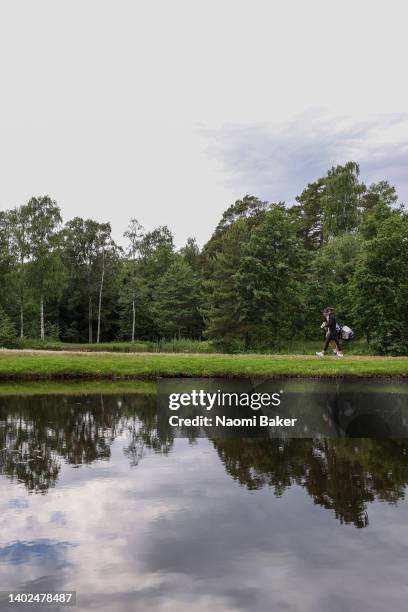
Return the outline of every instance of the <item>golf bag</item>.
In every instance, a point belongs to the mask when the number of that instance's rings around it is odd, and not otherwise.
[[[339,336],[340,334],[341,339],[345,341],[349,341],[353,339],[354,335],[353,331],[349,326],[345,325],[340,328]]]

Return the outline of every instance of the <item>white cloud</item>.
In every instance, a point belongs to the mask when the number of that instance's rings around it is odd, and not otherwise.
[[[252,193],[264,199],[275,201],[284,200],[291,203],[306,185],[324,174],[333,165],[345,163],[350,160],[357,161],[360,165],[362,179],[368,183],[386,179],[395,185],[403,201],[408,202],[408,179],[406,173],[408,161],[408,114],[369,117],[363,120],[331,115],[326,111],[308,111],[282,125],[258,124],[224,126],[221,130],[208,133],[212,142],[208,153],[221,160],[224,166],[226,183],[240,188],[245,193]]]
[[[207,143],[198,126],[222,131],[224,125],[263,125],[289,135],[292,118],[311,108],[325,108],[331,117],[343,116],[355,123],[358,118],[377,113],[393,116],[407,109],[408,91],[405,78],[406,38],[406,4],[400,0],[376,2],[346,0],[339,6],[319,0],[304,1],[234,0],[191,2],[187,0],[122,0],[115,4],[109,0],[21,2],[5,6],[0,25],[2,92],[0,100],[0,207],[5,208],[23,202],[33,194],[50,193],[60,204],[66,219],[78,214],[112,222],[116,239],[120,238],[130,216],[137,216],[147,227],[167,223],[175,233],[179,245],[192,233],[202,242],[209,237],[223,210],[235,199],[243,195],[241,183],[225,183],[229,171],[204,153]],[[291,164],[293,175],[303,176],[305,168],[314,169],[306,157],[297,169],[290,151],[275,168],[278,184],[285,185],[285,165]],[[400,134],[389,131],[388,152]],[[387,159],[378,157],[385,171]],[[318,159],[318,150],[312,150],[312,157]],[[259,193],[258,183],[251,190]]]

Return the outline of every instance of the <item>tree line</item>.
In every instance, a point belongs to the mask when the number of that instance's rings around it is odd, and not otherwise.
[[[21,206],[0,212],[0,341],[11,343],[17,338],[59,339],[66,342],[84,342],[154,340],[174,338],[210,339],[215,347],[226,351],[271,350],[292,339],[318,338],[322,306],[333,306],[342,322],[350,325],[380,353],[408,354],[408,215],[395,190],[386,180],[366,186],[361,180],[359,165],[353,161],[331,168],[324,176],[306,186],[293,205],[263,201],[249,194],[230,206],[224,213],[208,242],[200,250],[194,238],[189,238],[184,247],[176,250],[172,233],[165,225],[146,232],[135,218],[130,219],[122,247],[114,242],[110,224],[77,217],[64,223],[57,203],[48,196],[34,197]]]

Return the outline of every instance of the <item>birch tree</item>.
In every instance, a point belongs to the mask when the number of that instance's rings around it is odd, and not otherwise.
[[[20,338],[24,338],[24,317],[27,287],[27,273],[26,264],[29,258],[30,252],[30,215],[28,206],[24,205],[9,211],[8,212],[8,224],[10,240],[10,252],[12,255],[13,264],[12,276],[17,289],[19,308]]]
[[[128,254],[131,264],[131,286],[130,291],[132,306],[132,327],[131,338],[132,344],[135,340],[136,310],[137,270],[137,259],[140,252],[141,241],[143,236],[143,228],[139,222],[135,218],[131,218],[128,228],[124,233],[124,237],[128,239],[129,243],[128,250]]]
[[[105,274],[105,263],[106,249],[112,244],[110,223],[99,223],[91,219],[76,217],[66,224],[64,233],[65,239],[65,248],[70,275],[76,275],[80,283],[86,286],[87,299],[88,331],[88,343],[93,343],[94,337],[94,303],[98,295],[97,328],[97,343],[100,339],[102,302]]]
[[[7,291],[8,285],[8,277],[13,266],[13,262],[11,260],[11,253],[9,231],[9,218],[8,211],[0,211],[0,302],[2,302]]]
[[[96,245],[98,256],[98,262],[100,267],[98,307],[97,324],[97,336],[96,341],[99,345],[101,332],[101,323],[102,303],[104,287],[106,264],[107,258],[111,252],[115,250],[115,246],[111,236],[111,227],[110,223],[106,223],[102,224],[98,224],[98,228]]]
[[[99,290],[98,314],[97,329],[97,343],[99,344],[100,340],[101,318],[102,301],[104,281],[105,275],[105,245],[103,242],[102,247],[102,255],[101,274]]]
[[[56,202],[48,196],[32,197],[26,205],[26,210],[28,218],[28,230],[31,278],[33,288],[38,297],[40,309],[40,334],[41,340],[45,340],[45,326],[44,305],[46,300],[56,295],[62,284],[62,263],[58,252],[59,228],[62,221],[60,210]]]

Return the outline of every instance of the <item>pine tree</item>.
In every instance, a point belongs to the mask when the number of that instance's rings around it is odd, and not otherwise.
[[[206,336],[213,341],[215,345],[225,350],[239,350],[245,347],[246,329],[240,317],[239,300],[239,293],[237,283],[237,272],[240,265],[245,242],[249,238],[248,225],[246,219],[240,219],[228,227],[218,239],[217,251],[207,261],[207,270],[203,283],[203,313],[206,324]]]
[[[203,322],[199,311],[200,297],[200,282],[198,274],[179,256],[169,267],[157,284],[154,294],[154,309],[155,319],[160,332],[165,337],[178,337],[199,338],[202,333]]]

